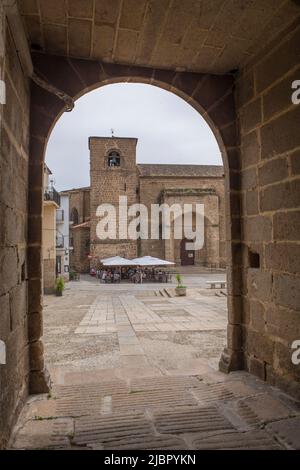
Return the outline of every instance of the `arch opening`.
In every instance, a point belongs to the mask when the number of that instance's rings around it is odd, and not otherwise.
[[[225,167],[226,183],[227,187],[231,184],[228,180],[228,164],[226,148],[225,144],[222,141],[222,135],[224,126],[216,126],[214,125],[209,113],[206,111],[203,112],[206,122],[207,120],[212,128],[213,126],[214,133],[217,137],[218,143],[222,142],[221,143],[221,153],[225,163]],[[202,105],[195,101],[191,97],[187,97],[184,92],[177,88],[171,87],[170,91],[172,91],[179,95],[184,97],[194,108],[198,110],[200,109],[203,111]],[[44,133],[45,138],[44,143],[48,141],[50,129],[52,129],[55,123],[58,118],[60,113],[58,113],[53,120],[46,133]],[[77,97],[84,94],[87,90],[87,87],[75,96]],[[153,84],[157,86],[161,86],[158,81],[151,80],[151,84]],[[235,361],[235,368],[238,368],[240,365],[240,361]],[[98,83],[93,85],[88,88],[91,89],[99,86],[99,81]],[[225,195],[226,202],[228,205],[229,200],[227,192]],[[135,189],[135,195],[139,194],[140,190]],[[123,187],[127,187],[127,183],[123,181]],[[229,360],[230,364],[229,365],[227,361],[228,368],[233,366]],[[107,84],[108,80],[106,82],[100,84],[100,85]],[[35,135],[31,138],[35,141]],[[43,154],[45,150],[45,144],[43,148]],[[116,81],[122,81],[122,78],[121,78]],[[231,238],[231,234],[229,234],[229,239]],[[137,81],[135,77],[133,81]],[[125,80],[128,81],[128,76]],[[231,265],[230,261],[228,265]],[[225,127],[227,125],[225,122]],[[228,229],[228,225],[226,228]],[[230,210],[230,203],[229,208]]]

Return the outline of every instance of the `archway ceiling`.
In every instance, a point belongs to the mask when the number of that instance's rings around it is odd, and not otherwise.
[[[101,60],[105,62],[156,67],[182,71],[217,73],[225,73],[239,67],[247,62],[255,52],[295,20],[300,11],[294,0],[17,0],[32,49],[47,53],[80,58]]]

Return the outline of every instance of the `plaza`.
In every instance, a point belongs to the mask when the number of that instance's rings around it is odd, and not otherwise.
[[[293,431],[300,425],[300,409],[298,403],[247,373],[233,373],[226,375],[218,371],[218,362],[226,341],[226,291],[207,287],[207,281],[224,281],[224,273],[203,273],[184,274],[187,291],[187,297],[175,297],[175,283],[166,285],[148,284],[140,285],[132,284],[104,285],[90,276],[82,276],[80,281],[70,282],[63,297],[45,296],[45,320],[43,341],[45,349],[46,364],[53,382],[51,394],[38,395],[29,399],[17,424],[10,445],[13,449],[114,449],[118,450],[139,449],[277,449],[300,447],[299,435]]]

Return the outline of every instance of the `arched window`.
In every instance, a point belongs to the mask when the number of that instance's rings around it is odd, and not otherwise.
[[[73,208],[70,215],[70,222],[73,222],[74,225],[77,225],[79,222],[79,217],[78,212],[76,208]]]
[[[111,167],[119,167],[121,162],[120,154],[119,153],[115,151],[111,151],[108,156],[108,166]]]

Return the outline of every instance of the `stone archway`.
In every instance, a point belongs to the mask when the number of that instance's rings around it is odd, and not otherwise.
[[[219,144],[223,159],[225,171],[226,238],[227,242],[228,272],[228,306],[229,310],[228,345],[221,358],[220,367],[223,372],[242,368],[241,331],[240,323],[241,267],[237,264],[236,255],[240,248],[240,222],[237,208],[239,176],[239,156],[234,94],[234,75],[217,75],[177,72],[143,67],[116,65],[40,54],[36,53],[33,58],[36,73],[45,80],[65,92],[75,100],[95,88],[108,84],[120,82],[137,82],[150,84],[161,87],[176,94],[184,99],[198,111],[210,126]],[[64,111],[64,104],[54,95],[32,83],[31,94],[29,185],[28,253],[29,309],[28,316],[30,351],[30,393],[46,392],[48,379],[44,364],[43,347],[41,340],[42,332],[42,229],[43,173],[44,156],[47,142],[54,124]]]

